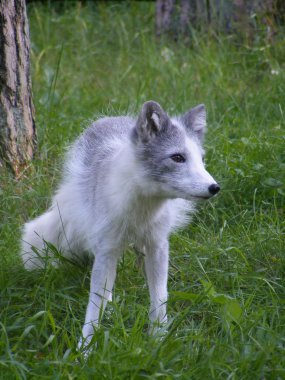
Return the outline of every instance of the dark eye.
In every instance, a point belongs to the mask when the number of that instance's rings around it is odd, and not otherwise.
[[[184,156],[180,154],[175,154],[170,157],[170,158],[174,161],[178,163],[184,163],[186,160]]]

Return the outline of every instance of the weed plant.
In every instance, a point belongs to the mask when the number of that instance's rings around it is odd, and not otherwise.
[[[284,33],[268,43],[260,31],[252,44],[232,36],[192,32],[190,43],[154,37],[154,2],[83,3],[66,2],[59,4],[34,2],[28,8],[32,49],[32,77],[38,137],[38,150],[35,161],[19,180],[15,180],[5,169],[1,168],[0,189],[0,379],[237,379],[285,379],[285,273],[284,214],[285,132],[284,128],[285,98],[285,56]],[[205,103],[208,113],[208,132],[205,144],[207,152],[206,161],[208,169],[221,184],[222,190],[218,197],[202,205],[189,227],[171,237],[168,311],[170,319],[168,333],[158,341],[147,335],[148,313],[147,290],[141,272],[136,268],[134,252],[126,252],[119,266],[113,301],[108,306],[100,328],[95,334],[94,351],[85,362],[76,350],[85,313],[89,290],[90,264],[79,266],[63,260],[61,268],[55,269],[47,262],[45,269],[29,273],[23,269],[19,255],[20,228],[25,221],[38,215],[49,206],[51,196],[60,178],[61,162],[67,147],[90,122],[102,115],[137,113],[143,102],[152,99],[158,101],[171,114],[178,114],[199,103]]]

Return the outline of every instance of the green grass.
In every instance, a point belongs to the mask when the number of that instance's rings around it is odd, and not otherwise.
[[[284,34],[276,37],[273,44],[267,43],[261,32],[250,47],[233,36],[202,35],[193,33],[191,46],[164,40],[157,41],[154,35],[154,3],[142,2],[118,3],[113,4],[65,5],[58,9],[37,3],[29,8],[32,49],[32,75],[39,144],[37,156],[31,169],[18,182],[2,167],[0,183],[0,292],[0,379],[285,379],[285,279],[284,208],[285,138],[284,107],[285,55]],[[99,116],[137,112],[142,103],[150,99],[158,100],[169,113],[179,113],[201,102],[205,103],[208,111],[207,168],[222,184],[221,195],[202,207],[190,227],[171,237],[168,313],[171,321],[168,334],[158,341],[147,335],[148,299],[142,275],[136,268],[134,255],[128,252],[119,266],[113,303],[108,306],[100,329],[94,334],[98,346],[85,364],[75,349],[84,318],[88,295],[90,266],[80,267],[64,262],[59,270],[48,266],[43,271],[27,273],[22,267],[19,256],[20,227],[27,220],[38,215],[48,207],[51,196],[59,180],[62,157],[66,148],[91,120]]]

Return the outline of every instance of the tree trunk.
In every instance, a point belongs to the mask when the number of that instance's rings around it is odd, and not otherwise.
[[[205,30],[210,25],[218,30],[229,32],[233,32],[241,36],[246,36],[249,40],[253,40],[255,33],[265,25],[267,33],[267,40],[270,40],[277,32],[278,24],[285,24],[285,0],[193,0],[156,0],[156,35],[167,34],[177,37],[177,33],[184,36],[191,35],[191,28]]]
[[[32,158],[36,144],[36,132],[34,118],[34,110],[31,91],[30,64],[30,46],[28,22],[27,18],[25,0],[1,0],[0,3],[0,165],[2,166],[4,162],[8,163],[17,177]]]
[[[172,13],[174,8],[175,0],[157,0],[156,5],[156,32],[157,36],[159,36],[164,33],[169,31],[172,19]]]
[[[180,19],[180,29],[182,34],[184,35],[188,32],[190,21],[190,1],[188,0],[181,0]]]

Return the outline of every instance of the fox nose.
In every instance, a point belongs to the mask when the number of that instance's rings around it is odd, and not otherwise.
[[[220,186],[217,184],[213,184],[209,186],[208,190],[210,193],[210,194],[214,195],[218,193],[220,190]]]

